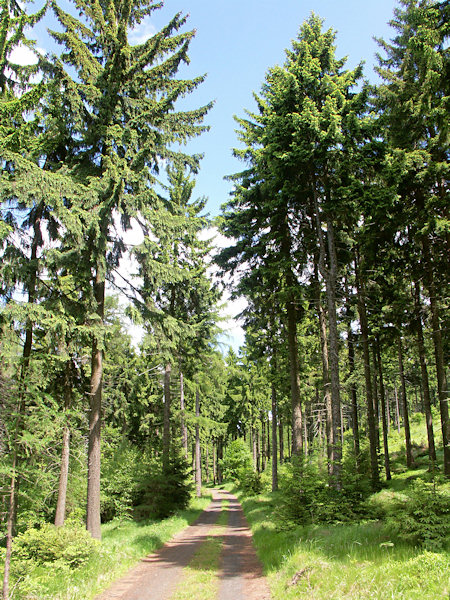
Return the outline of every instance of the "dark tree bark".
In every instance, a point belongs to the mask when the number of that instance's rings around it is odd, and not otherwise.
[[[187,428],[185,422],[185,410],[184,387],[184,378],[183,373],[180,368],[180,405],[181,419],[181,423],[182,443],[186,460],[187,460],[188,456],[188,439]]]
[[[428,440],[429,458],[433,468],[436,462],[436,455],[432,417],[428,372],[426,360],[426,353],[423,332],[421,313],[420,291],[418,282],[414,283],[414,298],[415,302],[414,323],[416,332],[418,352],[421,371],[421,384],[423,405],[426,419],[427,434]]]
[[[375,349],[376,349],[374,364],[378,371],[380,392],[380,397],[382,413],[383,446],[384,450],[384,460],[386,479],[391,481],[390,460],[388,442],[388,422],[386,414],[386,401],[381,358],[380,342],[377,337]]]
[[[171,372],[172,370],[171,365],[169,362],[165,365],[164,378],[164,406],[163,429],[163,440],[162,463],[163,472],[167,473],[170,468],[171,422],[171,392],[170,388],[171,382]]]
[[[349,377],[351,378],[350,389],[350,393],[352,412],[352,424],[353,438],[355,457],[356,468],[357,472],[360,472],[360,459],[361,461],[360,448],[359,420],[356,385],[353,379],[355,375],[355,357],[354,353],[355,337],[349,324],[347,332],[348,358],[349,364]]]
[[[195,473],[196,493],[197,497],[201,497],[201,488],[202,484],[201,471],[201,464],[200,441],[200,427],[199,423],[200,411],[200,395],[198,387],[196,393],[195,413],[197,419],[195,429]]]
[[[448,405],[448,400],[449,392],[447,383],[446,368],[444,356],[440,314],[436,285],[435,285],[429,240],[425,237],[422,241],[422,246],[424,258],[424,269],[427,289],[430,301],[430,308],[435,358],[439,402],[441,419],[441,425],[444,454],[444,472],[446,477],[450,477],[450,423]]]
[[[369,332],[365,301],[365,293],[364,286],[359,273],[358,256],[355,262],[355,268],[357,291],[357,302],[361,331],[361,337],[363,352],[364,368],[366,391],[367,417],[369,434],[370,464],[371,466],[371,480],[373,489],[378,490],[380,486],[376,433],[372,386],[370,363],[369,340]]]
[[[272,382],[271,387],[272,411],[272,491],[276,491],[278,488],[278,479],[277,446],[277,399],[276,388],[274,382]]]
[[[280,417],[279,422],[279,446],[280,464],[284,464],[284,434],[283,427],[284,427],[282,419]]]
[[[409,418],[409,412],[406,389],[406,382],[404,372],[403,355],[402,342],[400,334],[398,340],[398,352],[399,372],[402,394],[403,418],[405,433],[406,459],[407,468],[410,468],[414,463],[412,452]]]

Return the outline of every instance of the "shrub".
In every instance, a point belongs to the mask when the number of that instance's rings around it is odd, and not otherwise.
[[[303,458],[296,458],[288,468],[288,474],[283,477],[282,490],[282,499],[277,510],[277,517],[282,527],[300,524],[304,525],[312,523],[335,523],[352,521],[371,516],[370,510],[365,502],[370,492],[370,487],[365,479],[355,474],[343,473],[342,490],[337,490],[329,486],[327,481],[311,466],[304,464]]]
[[[434,485],[418,480],[413,483],[409,492],[397,501],[387,518],[386,526],[389,531],[395,533],[399,538],[411,543],[423,546],[430,550],[438,550],[444,547],[450,536],[450,497],[447,492],[435,490]]]
[[[238,484],[241,489],[248,494],[259,494],[263,488],[263,484],[262,480],[261,475],[252,469],[247,468],[245,469],[241,469],[238,473]]]
[[[171,458],[169,469],[165,472],[153,472],[144,477],[140,483],[134,509],[134,516],[138,519],[154,518],[157,519],[165,518],[173,514],[177,511],[186,508],[189,504],[193,487],[191,480],[191,471],[185,458],[181,456],[176,456]]]
[[[76,568],[84,564],[98,549],[99,542],[93,539],[84,527],[70,525],[56,528],[53,524],[46,523],[40,529],[31,528],[20,534],[14,539],[14,560],[23,561],[29,561],[35,565],[57,562],[61,565],[66,565],[72,568]]]

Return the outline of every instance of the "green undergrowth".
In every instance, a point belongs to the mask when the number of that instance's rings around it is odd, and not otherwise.
[[[96,552],[78,568],[73,568],[60,562],[37,564],[30,563],[30,567],[26,571],[22,570],[11,583],[11,600],[91,600],[110,585],[115,580],[122,576],[144,556],[152,552],[197,518],[201,512],[212,501],[209,492],[200,499],[195,498],[188,509],[179,512],[175,515],[164,520],[152,521],[114,520],[102,526],[102,541]]]
[[[435,552],[400,541],[394,533],[390,533],[383,522],[376,521],[326,526],[295,527],[289,530],[280,530],[273,518],[274,511],[280,499],[280,493],[271,493],[253,497],[245,497],[240,491],[235,491],[240,498],[245,513],[253,532],[255,546],[270,584],[274,600],[336,600],[368,598],[406,600],[434,600],[448,598],[449,588],[450,556],[444,549]]]

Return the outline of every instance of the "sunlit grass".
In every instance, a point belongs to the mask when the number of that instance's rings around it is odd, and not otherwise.
[[[143,557],[157,549],[197,518],[201,512],[211,501],[210,495],[193,500],[190,507],[169,518],[159,521],[136,522],[132,521],[112,521],[102,526],[102,543],[98,554],[94,555],[82,568],[71,570],[52,566],[36,568],[14,587],[12,600],[91,600],[124,574]]]

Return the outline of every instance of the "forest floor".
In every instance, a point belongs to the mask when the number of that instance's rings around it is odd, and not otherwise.
[[[183,600],[187,599],[206,600],[216,597],[220,600],[265,600],[271,597],[252,543],[252,536],[240,504],[236,497],[224,490],[212,490],[213,500],[196,521],[177,535],[160,550],[142,559],[140,563],[95,600]]]

